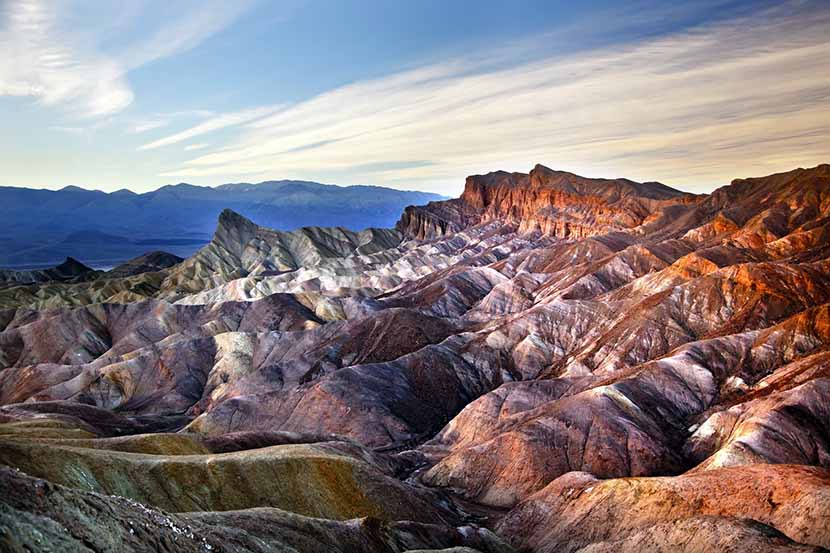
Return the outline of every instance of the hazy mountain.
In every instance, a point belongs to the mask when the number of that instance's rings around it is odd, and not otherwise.
[[[169,185],[148,193],[138,194],[125,190],[108,193],[69,186],[57,191],[9,187],[0,187],[0,267],[36,268],[54,265],[69,256],[97,266],[117,263],[155,249],[162,249],[186,257],[210,240],[219,213],[227,207],[270,228],[289,230],[304,226],[338,226],[353,230],[393,226],[404,207],[442,198],[435,194],[396,190],[372,186],[356,186],[342,187],[311,182],[282,180],[253,184],[243,183],[227,184],[213,188],[186,184]]]

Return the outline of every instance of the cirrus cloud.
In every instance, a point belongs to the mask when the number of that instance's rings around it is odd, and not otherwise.
[[[464,175],[491,169],[525,170],[537,161],[589,174],[663,180],[694,190],[709,189],[735,176],[762,173],[825,160],[830,156],[830,84],[825,68],[830,67],[830,10],[795,2],[748,18],[724,22],[636,43],[526,62],[515,60],[498,68],[461,58],[338,88],[249,123],[241,135],[220,149],[189,160],[164,176],[195,177],[257,175],[348,175],[351,180],[445,190],[447,182],[460,182]]]
[[[193,151],[203,149],[209,147],[209,144],[205,143],[194,143],[196,144],[192,144],[185,146],[184,150],[187,151]]]
[[[100,44],[111,30],[108,14],[101,14],[102,21],[90,21],[83,27],[62,11],[63,3],[46,0],[8,0],[0,4],[0,96],[32,97],[48,106],[60,106],[73,115],[84,117],[103,117],[122,111],[133,102],[134,94],[126,77],[128,72],[156,60],[189,50],[230,24],[253,5],[253,0],[230,2],[211,0],[195,3],[178,3],[174,5],[176,16],[161,24],[148,36],[122,46],[118,51],[107,51]],[[102,12],[110,7],[103,5]]]
[[[86,116],[103,116],[122,110],[132,102],[133,95],[117,62],[81,46],[82,41],[71,33],[63,34],[58,28],[55,8],[35,0],[4,2],[1,15],[6,24],[0,32],[0,49],[3,53],[0,63],[0,95],[34,97],[46,105],[70,104],[79,114]]]
[[[283,105],[276,105],[272,106],[266,106],[219,115],[187,129],[169,136],[144,144],[137,149],[141,150],[150,150],[178,143],[194,137],[229,127],[237,126],[266,116],[282,109]]]

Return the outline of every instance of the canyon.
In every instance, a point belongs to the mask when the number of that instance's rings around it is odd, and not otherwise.
[[[656,182],[588,178],[538,165],[528,173],[496,172],[468,177],[461,197],[405,208],[394,228],[303,227],[295,230],[268,229],[229,209],[220,212],[212,240],[186,259],[156,251],[104,272],[70,259],[52,270],[0,272],[0,543],[4,550],[107,551],[120,544],[133,551],[448,551],[461,552],[824,551],[830,542],[830,164],[761,177],[739,179],[709,194],[688,194]]]

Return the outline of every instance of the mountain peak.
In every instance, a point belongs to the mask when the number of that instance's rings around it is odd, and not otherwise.
[[[77,275],[94,270],[92,268],[85,265],[73,257],[67,257],[63,263],[54,268],[63,275]]]
[[[531,171],[531,173],[537,172],[570,176],[580,178],[585,178],[571,172],[563,170],[555,169],[537,163]]]
[[[230,252],[240,255],[245,246],[255,235],[259,227],[250,220],[238,213],[230,209],[226,208],[220,214],[218,220],[218,224],[213,238],[213,242],[217,243]]]
[[[225,207],[220,214],[218,220],[219,227],[224,227],[231,228],[241,226],[246,226],[250,225],[257,226],[251,220],[231,209]]]

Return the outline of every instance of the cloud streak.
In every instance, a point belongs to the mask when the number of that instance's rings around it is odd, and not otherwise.
[[[282,108],[281,104],[273,106],[266,106],[219,115],[183,131],[143,145],[138,148],[140,150],[150,150],[178,143],[194,137],[230,127],[237,126],[266,116]]]
[[[196,143],[189,145],[185,146],[184,150],[187,151],[193,151],[202,149],[206,148],[210,145],[206,143]]]
[[[132,126],[132,127],[129,131],[134,134],[140,134],[152,130],[165,127],[165,126],[169,125],[169,121],[165,120],[149,120],[140,122]]]
[[[708,189],[733,177],[756,174],[822,161],[830,157],[830,80],[825,73],[830,64],[830,10],[807,5],[798,16],[784,15],[801,4],[793,4],[745,19],[717,24],[630,45],[537,60],[498,68],[476,66],[471,60],[457,59],[339,88],[250,122],[241,135],[221,149],[191,159],[164,176],[189,177],[274,175],[293,176],[348,175],[349,180],[443,190],[468,174],[494,169],[528,170],[536,161],[588,174],[662,180],[694,190]],[[190,137],[173,135],[174,142]]]

